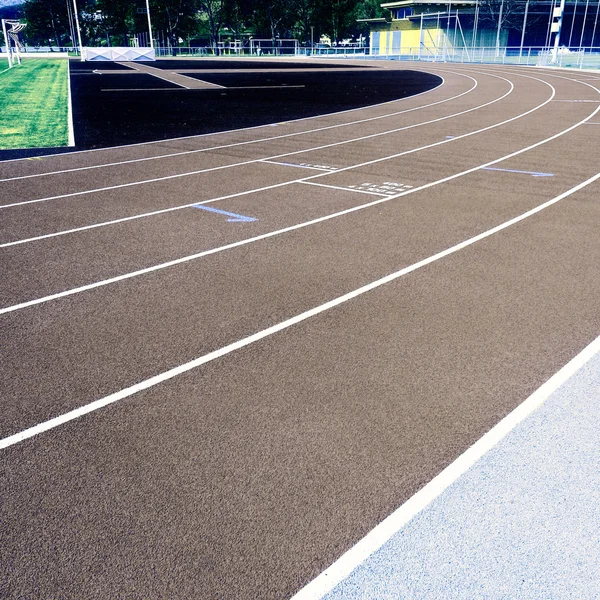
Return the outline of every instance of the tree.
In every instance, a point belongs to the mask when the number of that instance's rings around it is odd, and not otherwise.
[[[198,0],[198,6],[200,10],[200,18],[205,22],[209,35],[212,48],[218,48],[219,33],[223,25],[225,6],[225,0]]]
[[[198,26],[197,19],[197,3],[192,0],[151,0],[151,7],[153,26],[157,30],[165,32],[173,48],[177,46],[179,38],[185,38],[196,32]]]
[[[34,45],[65,46],[70,45],[69,24],[66,4],[64,0],[28,0],[24,6],[24,13],[27,24],[26,37],[30,44]]]

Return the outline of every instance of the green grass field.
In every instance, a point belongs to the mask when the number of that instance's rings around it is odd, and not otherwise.
[[[64,146],[68,145],[68,61],[60,59],[24,59],[22,65],[0,74],[0,149],[8,149]],[[2,66],[7,61],[0,58],[0,73],[8,65]]]
[[[0,72],[1,72],[8,68],[8,62],[6,59],[2,58],[0,58]]]

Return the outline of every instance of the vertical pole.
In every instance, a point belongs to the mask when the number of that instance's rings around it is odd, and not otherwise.
[[[593,47],[593,43],[594,43],[597,25],[600,11],[600,1],[597,6],[597,7],[592,35],[590,46]]]
[[[583,21],[582,25],[581,34],[579,45],[580,50],[583,46],[584,35],[585,29],[585,25],[587,18],[588,11],[589,5],[589,0],[586,0],[586,4]]]
[[[565,0],[561,0],[560,7],[560,14],[558,24],[558,29],[556,34],[552,56],[552,63],[555,64],[557,60],[559,44],[560,42],[560,35],[562,27],[564,8],[565,4]]]
[[[473,49],[475,49],[478,29],[479,7],[479,0],[476,0],[475,14],[474,21],[473,34],[473,38],[472,43]]]
[[[496,41],[496,58],[499,57],[500,49],[500,35],[502,22],[502,18],[504,5],[504,0],[502,0],[500,7],[498,18],[498,23]]]
[[[80,61],[84,61],[85,59],[83,51],[81,34],[79,21],[78,16],[78,11],[77,7],[76,0],[73,0],[74,12],[75,21],[76,25],[78,41],[80,53]]]
[[[573,34],[576,16],[577,7],[578,3],[578,0],[575,0],[573,16],[571,26],[568,44],[568,47],[571,47],[572,38]]]
[[[527,0],[524,13],[524,19],[523,21],[522,32],[520,48],[519,63],[520,63],[521,58],[523,50],[524,41],[526,29],[527,19],[528,14],[529,0]]]
[[[435,58],[437,61],[437,55],[439,42],[440,28],[440,14],[438,11],[437,18],[437,24],[436,37],[435,52],[436,50]]]
[[[421,60],[421,50],[423,34],[423,13],[421,13],[420,18],[419,42],[418,51],[418,59]]]
[[[446,27],[446,32],[444,38],[444,60],[446,60],[446,56],[448,53],[447,47],[449,40],[449,33],[451,14],[451,0],[449,0],[448,3],[447,11],[448,13]]]
[[[147,17],[148,23],[148,27],[150,42],[150,48],[154,49],[154,45],[152,33],[151,19],[150,10],[149,0],[146,0]]]
[[[458,9],[456,9],[455,22],[454,30],[453,45],[453,51],[456,47],[457,27],[458,25]]]
[[[545,47],[549,47],[550,45],[551,33],[551,29],[553,20],[553,16],[554,10],[556,6],[556,2],[554,1],[553,1],[550,6],[550,12],[547,33]]]
[[[10,41],[8,36],[6,27],[6,23],[4,19],[2,19],[2,28],[5,42],[7,51],[7,55],[9,68],[13,68],[13,63],[12,59]]]

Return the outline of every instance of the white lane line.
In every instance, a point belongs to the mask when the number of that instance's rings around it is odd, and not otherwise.
[[[502,440],[520,423],[536,410],[561,386],[588,362],[600,352],[600,336],[594,340],[531,395],[498,423],[407,501],[387,517],[322,573],[293,596],[291,600],[319,600],[331,591],[418,514],[428,506],[473,466],[481,458]]]
[[[445,84],[445,80],[441,75],[434,73],[441,80],[440,84],[429,90],[410,96],[371,105],[329,113],[322,114],[275,123],[209,133],[192,135],[151,141],[120,145],[103,148],[95,148],[68,153],[71,156],[88,153],[111,151],[119,149],[150,145],[171,143],[177,141],[211,137],[266,128],[275,125],[291,124],[316,119],[320,119],[384,106],[401,102],[433,92]],[[450,98],[442,101],[398,112],[398,114],[424,108],[454,99]],[[0,165],[10,162],[29,160],[29,158],[17,158],[0,161]],[[47,158],[56,158],[55,153],[36,157],[40,159]],[[463,73],[446,70],[446,72],[474,79]],[[105,164],[82,168],[100,168]],[[35,174],[31,176],[41,176],[45,174]],[[384,118],[389,115],[384,115],[376,118]],[[472,91],[476,86],[464,93]],[[109,165],[122,163],[106,163]],[[161,157],[167,157],[172,155],[168,154]],[[299,135],[307,132],[298,132]],[[331,127],[343,126],[343,124]],[[482,72],[485,76],[487,73]]]
[[[67,67],[68,71],[67,75],[68,81],[68,146],[72,147],[75,146],[74,127],[73,120],[72,99],[70,77],[70,64],[68,61]]]
[[[385,197],[389,197],[389,195],[365,190],[356,189],[339,186],[324,184],[308,181],[302,181],[298,183],[310,185],[340,190],[349,192],[353,192],[366,194],[380,196]]]
[[[224,86],[206,81],[192,77],[188,75],[181,73],[178,71],[170,71],[174,74],[180,77],[186,78],[195,83],[199,82],[206,85],[206,89],[214,88],[215,89],[225,89],[226,86]],[[193,88],[196,89],[203,89],[201,88]]]
[[[596,103],[600,102],[600,100],[563,100],[557,99],[559,100],[555,100],[555,102],[561,102],[580,103]]]
[[[527,115],[541,108],[551,100],[555,93],[554,86],[543,81],[552,90],[549,98],[538,106],[526,112],[491,126],[465,134],[393,155],[342,168],[330,173],[323,173],[290,181],[210,199],[200,202],[191,203],[108,221],[33,237],[0,244],[0,248],[4,248],[89,230],[93,229],[180,210],[200,204],[205,204],[277,188],[297,183],[301,183],[320,177],[366,166],[406,155],[471,136],[505,124]],[[466,171],[459,174],[457,176],[500,162],[552,139],[553,137],[537,143],[532,146]],[[445,178],[409,191],[413,192],[450,179]],[[389,196],[386,200],[396,198],[409,192],[404,192],[395,196]],[[572,128],[556,134],[558,137]],[[492,104],[503,97],[491,102]],[[522,75],[522,77],[532,78],[527,76]],[[581,122],[572,127],[578,126]]]
[[[536,214],[589,185],[600,178],[600,173],[597,174],[549,201],[508,221],[404,268],[359,288],[263,330],[138,383],[71,411],[0,440],[0,449],[6,448],[123,399],[164,382],[177,376],[295,325],[342,304],[459,251],[514,225]],[[331,574],[321,576],[326,583],[333,581]],[[345,577],[354,567],[347,572],[338,566],[337,571]],[[352,560],[342,559],[342,565],[355,564]],[[376,548],[375,546],[367,555],[371,554]],[[379,540],[379,533],[373,537]],[[323,583],[314,585],[317,587]]]
[[[241,246],[323,222],[399,198],[453,180],[491,165],[496,164],[540,146],[573,130],[600,111],[600,106],[592,114],[582,121],[557,134],[530,146],[494,160],[427,184],[409,189],[392,196],[388,196],[377,200],[305,222],[219,247],[126,274],[68,290],[0,309],[0,315],[93,289],[180,264],[205,256]],[[271,187],[279,187],[286,184],[278,184]],[[302,179],[297,182],[304,182]]]
[[[260,162],[284,166],[316,170],[329,172],[333,172],[335,169],[328,169],[306,165],[275,161],[266,159],[262,159]]]
[[[301,154],[357,142],[427,125],[455,117],[478,110],[503,99],[513,91],[514,85],[509,81],[510,86],[509,91],[502,96],[494,100],[470,109],[435,119],[385,131],[310,148],[257,159],[252,159],[235,163],[204,169],[170,175],[149,179],[71,193],[1,205],[0,210],[15,207],[96,193],[154,183],[169,180],[192,176],[209,172],[263,162],[267,159],[269,160]],[[454,139],[460,139],[460,135]]]
[[[131,68],[140,73],[152,76],[157,78],[168,82],[182,88],[191,89],[183,84],[182,84],[167,78],[159,74],[154,72],[155,70],[150,67],[149,70],[140,69],[134,64],[130,64]]]
[[[20,176],[0,179],[0,182],[19,180],[67,173],[122,165],[194,154],[271,141],[304,135],[373,121],[392,117],[452,101],[475,90],[478,85],[477,81],[470,76],[464,75],[474,82],[473,86],[460,94],[440,101],[404,110],[373,117],[297,132],[233,143],[226,144],[204,148],[171,153],[149,157],[140,158],[88,166]],[[188,139],[186,138],[174,138],[178,139]],[[247,129],[240,129],[239,132]]]
[[[161,91],[178,92],[191,91],[190,88],[181,87],[167,88],[166,87],[160,88],[103,88],[99,91],[104,92],[136,92]],[[41,174],[20,177],[23,178],[27,178],[51,174],[53,173],[45,173]],[[70,170],[66,170],[65,172],[70,172]],[[94,166],[89,168],[95,168]],[[6,180],[0,180],[1,182]]]
[[[274,85],[270,86],[231,86],[224,89],[231,90],[236,90],[236,89],[240,90],[259,89],[259,90],[266,89],[284,89],[301,88],[305,88],[305,85]]]

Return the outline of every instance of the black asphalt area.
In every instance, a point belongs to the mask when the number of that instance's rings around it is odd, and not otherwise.
[[[0,437],[0,598],[89,598],[290,598],[422,487],[599,335],[599,192],[597,155],[600,87],[578,73],[485,66],[335,61],[298,63],[226,61],[156,62],[159,68],[218,84],[316,81],[337,76],[358,86],[423,85],[418,96],[379,97],[379,103],[294,119],[281,118],[289,103],[279,96],[268,124],[247,129],[0,163],[0,247],[3,273],[0,306],[2,361]],[[80,81],[113,81],[152,74],[79,74]],[[138,93],[143,100],[166,92]],[[227,112],[235,102],[212,107]]]

